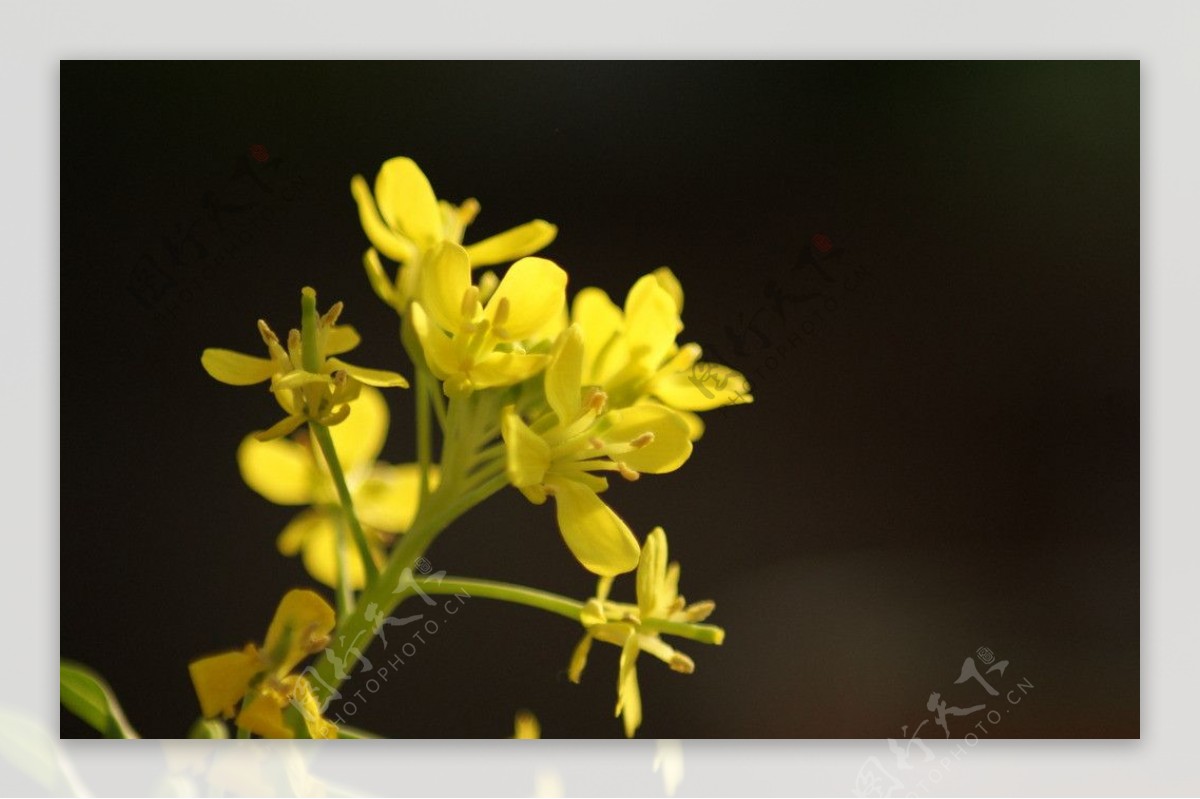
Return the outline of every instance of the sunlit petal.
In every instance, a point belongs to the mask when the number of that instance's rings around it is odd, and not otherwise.
[[[565,302],[567,273],[548,259],[527,257],[516,262],[506,273],[487,305],[485,315],[494,326],[497,313],[503,302],[508,306],[507,315],[499,329],[492,329],[502,340],[519,341],[529,337],[560,315]]]
[[[406,157],[391,158],[383,164],[376,178],[375,193],[381,215],[388,226],[404,234],[421,249],[430,248],[443,238],[441,216],[433,189],[425,175],[411,159]]]
[[[278,367],[272,360],[247,355],[224,349],[208,348],[202,352],[202,366],[210,376],[223,383],[239,386],[251,385],[265,381],[278,371]]]
[[[466,248],[473,267],[487,266],[512,261],[537,252],[550,244],[557,234],[557,227],[542,220],[535,220],[470,245]]]
[[[421,299],[423,306],[436,325],[449,332],[458,332],[474,313],[474,308],[469,309],[464,317],[464,296],[471,284],[471,264],[466,251],[460,246],[452,242],[443,242],[435,252],[423,259],[421,270]]]
[[[553,486],[559,529],[568,547],[579,562],[591,572],[604,576],[620,574],[633,570],[637,565],[641,549],[628,527],[590,488],[569,479],[547,478],[546,483]]]
[[[602,438],[607,441],[631,441],[648,433],[652,435],[652,440],[643,446],[616,457],[637,471],[659,474],[669,472],[679,468],[690,457],[693,448],[688,427],[685,421],[669,408],[647,403],[608,413],[605,418],[613,418],[614,425],[603,433]]]
[[[237,453],[237,460],[242,477],[252,489],[270,501],[282,505],[308,505],[313,500],[314,461],[309,450],[297,442],[282,438],[262,442],[249,435],[240,444]]]

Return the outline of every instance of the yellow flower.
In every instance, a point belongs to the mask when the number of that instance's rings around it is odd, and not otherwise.
[[[325,648],[335,624],[335,612],[320,596],[309,590],[297,589],[288,592],[278,606],[261,649],[251,642],[243,648],[199,659],[189,664],[189,671],[204,717],[232,717],[237,702],[243,702],[235,725],[263,737],[292,738],[294,733],[284,722],[283,713],[289,703],[294,703],[300,711],[312,738],[335,738],[337,727],[321,717],[318,704],[305,677],[290,674],[301,661]]]
[[[447,241],[423,264],[423,301],[412,303],[411,320],[431,372],[444,383],[443,390],[449,396],[463,396],[477,389],[511,385],[526,380],[546,366],[548,355],[529,352],[526,344],[560,316],[565,305],[566,272],[550,261],[533,257],[523,258],[512,265],[485,303],[481,301],[479,288],[471,283],[471,266],[465,249]]]
[[[476,199],[468,199],[459,207],[437,198],[426,176],[409,157],[396,157],[385,162],[376,177],[373,195],[362,175],[352,178],[351,190],[357,204],[362,226],[373,247],[366,255],[365,264],[374,290],[386,302],[402,313],[410,300],[417,298],[421,260],[445,241],[461,245],[465,230],[481,209]],[[477,267],[509,262],[537,252],[551,243],[558,232],[554,225],[538,219],[467,246],[470,263]],[[402,265],[394,282],[388,278],[375,253],[375,249]]]
[[[306,569],[315,579],[328,586],[337,587],[338,526],[345,520],[334,485],[319,449],[284,437],[264,442],[248,435],[238,448],[237,459],[245,483],[265,498],[279,505],[312,505],[293,519],[279,535],[277,544],[281,553],[292,557],[300,552]],[[393,535],[406,531],[413,520],[419,499],[419,471],[415,465],[394,466],[377,461],[389,427],[389,411],[381,392],[365,386],[355,404],[355,413],[330,430],[355,506],[377,566],[383,564],[387,544]],[[365,583],[363,561],[356,546],[346,547],[349,586],[360,591]],[[431,487],[436,487],[437,469],[431,475]]]
[[[745,376],[723,365],[700,362],[701,348],[693,342],[678,348],[674,340],[682,328],[683,293],[681,285],[669,268],[663,267],[639,279],[629,291],[623,310],[615,305],[603,290],[591,287],[581,290],[573,300],[571,319],[582,327],[585,339],[584,382],[601,386],[608,393],[611,406],[620,408],[652,400],[677,410],[688,424],[692,440],[700,439],[705,425],[694,412],[709,410],[728,404],[753,402]]]
[[[644,651],[668,664],[672,670],[682,673],[693,673],[695,666],[692,660],[663,641],[656,630],[646,625],[649,620],[692,623],[703,621],[715,608],[715,602],[705,600],[688,606],[678,592],[680,568],[678,563],[667,564],[667,539],[662,527],[657,527],[649,534],[642,549],[636,577],[637,605],[629,605],[608,601],[612,578],[598,580],[597,595],[586,604],[581,614],[581,622],[587,630],[572,655],[568,671],[569,680],[578,684],[584,670],[593,640],[597,639],[621,647],[618,681],[618,697],[615,713],[622,716],[627,737],[632,737],[642,720],[642,705],[636,670],[637,656]],[[713,643],[722,644],[724,632],[717,629]]]
[[[343,422],[350,413],[349,403],[356,399],[363,385],[386,387],[407,387],[407,381],[398,373],[355,366],[334,356],[350,351],[359,344],[360,338],[352,327],[335,325],[344,305],[338,301],[317,322],[314,339],[316,371],[306,371],[303,337],[300,330],[290,330],[286,352],[278,338],[264,320],[258,320],[258,328],[269,354],[269,358],[260,358],[228,350],[209,348],[202,353],[201,363],[209,375],[221,382],[239,386],[250,385],[270,380],[272,392],[287,416],[267,430],[254,435],[264,441],[288,435],[307,420],[330,426]],[[302,303],[315,309],[315,293],[310,287],[302,290]]]
[[[633,481],[643,472],[664,473],[678,469],[692,452],[686,424],[671,410],[657,405],[640,405],[621,410],[605,412],[605,394],[590,387],[585,396],[582,385],[583,343],[581,330],[574,324],[560,335],[544,379],[546,399],[553,413],[527,425],[512,405],[503,410],[501,430],[506,446],[508,480],[534,504],[544,504],[548,495],[555,498],[558,526],[568,548],[586,569],[607,577],[632,570],[638,563],[639,547],[627,524],[596,495],[608,488],[607,480],[594,472],[614,471]]]

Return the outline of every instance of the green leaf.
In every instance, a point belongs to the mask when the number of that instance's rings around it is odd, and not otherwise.
[[[107,738],[140,738],[126,719],[120,705],[108,684],[96,673],[83,665],[64,660],[60,662],[60,701],[65,708],[80,718]]]
[[[192,725],[187,737],[191,739],[227,739],[229,736],[228,728],[225,723],[217,719],[208,719],[200,718]]]

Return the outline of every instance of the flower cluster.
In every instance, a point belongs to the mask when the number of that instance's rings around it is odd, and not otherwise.
[[[685,293],[674,272],[663,266],[636,280],[619,307],[601,288],[583,288],[568,301],[568,274],[560,265],[536,254],[555,240],[556,227],[538,219],[464,247],[464,233],[481,207],[471,198],[456,206],[439,198],[412,159],[395,157],[382,165],[372,189],[360,175],[350,185],[369,244],[363,259],[371,287],[401,321],[401,342],[415,370],[416,460],[400,467],[379,461],[391,421],[386,400],[374,387],[407,387],[399,372],[355,366],[339,358],[360,343],[354,328],[338,324],[341,302],[319,316],[313,289],[302,290],[300,327],[289,332],[285,347],[265,321],[257,322],[268,358],[209,348],[200,357],[205,371],[223,383],[242,386],[265,382],[286,416],[264,431],[247,435],[237,450],[237,463],[248,487],[275,504],[306,507],[277,536],[281,554],[298,555],[312,578],[335,591],[337,611],[312,591],[293,590],[282,600],[263,644],[199,659],[189,667],[204,717],[231,717],[242,732],[271,737],[330,737],[339,733],[320,713],[350,665],[378,631],[378,620],[415,591],[448,592],[469,585],[474,594],[550,610],[580,622],[585,632],[570,661],[569,677],[579,681],[594,640],[621,647],[617,710],[630,737],[642,721],[642,704],[635,664],[640,651],[662,660],[677,672],[691,673],[694,661],[662,640],[664,634],[720,645],[725,631],[703,622],[716,606],[710,601],[687,605],[678,593],[679,564],[668,563],[666,534],[656,527],[642,544],[604,497],[611,476],[630,481],[676,471],[687,462],[705,427],[698,413],[753,400],[744,376],[724,365],[701,363],[699,345],[679,342]],[[553,499],[560,536],[579,564],[600,579],[594,597],[579,602],[522,586],[452,576],[434,583],[411,580],[411,569],[451,521],[508,485],[539,506]],[[610,600],[614,578],[636,570],[636,604]],[[292,673],[303,659],[329,646],[313,666],[317,681]],[[530,713],[517,718],[516,737],[538,737],[537,722]],[[696,384],[696,371],[714,377],[713,386]],[[510,263],[501,276],[476,270]],[[440,431],[440,457],[434,457],[435,427]]]

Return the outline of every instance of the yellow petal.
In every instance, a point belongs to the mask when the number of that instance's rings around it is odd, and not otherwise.
[[[211,377],[223,383],[240,386],[256,384],[267,380],[279,370],[272,360],[247,355],[224,349],[208,348],[202,352],[202,366]]]
[[[313,591],[305,589],[293,589],[284,596],[277,608],[267,633],[263,651],[278,672],[286,673],[307,656],[321,650],[335,625],[335,612],[326,601]]]
[[[427,314],[419,301],[410,305],[410,319],[430,369],[438,379],[445,380],[459,371],[460,363],[452,341],[445,333],[431,325]]]
[[[234,707],[244,696],[251,680],[264,667],[253,645],[248,645],[244,651],[233,651],[199,659],[189,664],[189,673],[199,701],[203,717],[213,717],[223,713],[227,717],[232,716]]]
[[[623,715],[625,736],[631,739],[642,721],[642,706],[636,671],[636,661],[639,650],[637,635],[630,635],[623,646],[620,661],[618,684],[618,699],[616,713]]]
[[[542,220],[535,220],[474,243],[466,248],[473,267],[487,266],[512,261],[537,252],[551,243],[557,234],[557,227]]]
[[[541,484],[551,461],[551,452],[547,443],[527,426],[512,406],[507,406],[502,413],[502,436],[506,446],[506,470],[510,483],[516,487],[521,488]]]
[[[585,634],[573,650],[569,664],[568,671],[568,679],[573,683],[577,684],[579,683],[589,655],[593,638],[590,634]]]
[[[422,305],[436,325],[451,333],[459,332],[465,323],[472,321],[476,309],[472,305],[464,316],[464,295],[471,286],[471,263],[464,248],[452,242],[443,242],[433,254],[423,259],[421,267],[420,289]]]
[[[636,576],[636,589],[638,606],[643,618],[651,618],[662,606],[666,588],[665,582],[668,552],[666,535],[662,527],[656,527],[647,537],[643,545]],[[673,596],[665,602],[669,606]]]
[[[396,387],[407,388],[409,384],[403,376],[395,372],[367,368],[354,365],[337,358],[328,358],[326,364],[336,370],[343,370],[355,379],[367,385],[382,387]]]
[[[648,433],[654,435],[650,443],[624,454],[615,455],[613,459],[622,461],[637,471],[658,474],[675,471],[690,457],[693,448],[687,423],[670,409],[663,406],[646,403],[606,414],[604,418],[612,420],[612,426],[601,434],[602,440],[614,442],[628,442]]]
[[[745,404],[753,401],[748,381],[740,372],[718,364],[699,362],[689,369],[680,371],[665,369],[655,377],[650,390],[660,400],[671,407],[689,411],[702,411],[714,409],[726,405]]]
[[[553,486],[559,528],[565,542],[572,553],[586,569],[603,577],[628,572],[636,567],[640,553],[638,544],[628,527],[591,489],[573,480],[558,478],[547,478],[546,483]]]
[[[370,248],[364,253],[363,264],[371,286],[379,298],[392,307],[398,307],[398,302],[394,285],[386,273],[374,248]]]
[[[362,339],[353,326],[343,325],[330,328],[325,332],[324,354],[328,356],[341,354],[356,348]]]
[[[682,286],[678,279],[668,267],[664,266],[657,269],[652,273],[660,287],[670,294],[676,305],[676,313],[682,314],[684,303],[684,296]]]
[[[249,487],[271,502],[283,505],[305,505],[312,503],[314,486],[315,466],[310,450],[292,440],[281,438],[263,442],[249,435],[241,443],[237,452],[237,460],[242,477]]]
[[[277,548],[281,554],[289,557],[298,554],[313,533],[317,525],[325,523],[324,513],[309,509],[297,514],[286,526],[277,538]]]
[[[307,420],[303,415],[296,414],[286,417],[270,427],[266,430],[257,432],[253,434],[254,438],[263,442],[289,435],[297,428]]]
[[[316,373],[295,369],[273,379],[271,389],[274,392],[289,391],[302,388],[309,385],[318,384],[332,384],[332,377],[328,374]]]
[[[365,233],[375,248],[391,259],[397,261],[407,261],[415,258],[418,253],[415,244],[405,236],[399,234],[394,230],[381,218],[373,196],[363,176],[356,175],[351,181],[351,190],[357,205],[361,224]]]
[[[295,733],[284,723],[283,709],[277,697],[260,690],[249,703],[243,707],[235,722],[237,726],[261,737],[274,739],[293,738]]]
[[[514,739],[533,740],[540,738],[540,725],[535,715],[528,711],[523,710],[516,713],[514,721]]]
[[[613,351],[613,345],[624,324],[623,313],[601,289],[589,287],[580,291],[573,300],[571,316],[573,322],[580,325],[584,341],[584,380],[589,384],[601,384],[625,363],[621,354]]]
[[[547,354],[531,354],[515,352],[493,352],[482,359],[471,368],[470,379],[474,387],[478,389],[510,385],[522,382],[534,376],[548,364],[550,359]]]
[[[344,422],[330,428],[339,461],[345,473],[350,474],[373,463],[379,456],[388,433],[390,415],[387,403],[381,392],[365,385],[360,391],[359,397],[353,403],[351,412]]]
[[[578,325],[572,325],[561,333],[556,344],[552,362],[547,368],[545,379],[545,392],[548,403],[562,425],[571,424],[581,413],[581,398],[583,359],[583,340],[582,333]]]
[[[640,278],[630,290],[625,307],[625,337],[629,345],[631,358],[650,368],[658,368],[674,344],[675,337],[682,328],[674,298],[659,285],[653,274]]]
[[[699,415],[690,411],[676,409],[676,413],[684,420],[688,427],[689,431],[689,438],[693,443],[701,439],[705,430],[705,424]]]
[[[304,721],[311,739],[336,739],[338,730],[336,725],[321,716],[320,704],[307,679],[303,677],[289,678],[292,684],[290,695],[291,702],[299,711]]]
[[[420,469],[414,464],[398,466],[378,464],[354,494],[355,508],[361,522],[376,529],[391,533],[403,533],[411,525],[419,503],[420,485]],[[436,467],[430,470],[430,490],[436,489],[438,474]]]
[[[489,321],[494,323],[497,311],[503,302],[507,301],[508,313],[499,330],[493,330],[502,340],[517,341],[526,339],[558,317],[565,304],[566,272],[549,260],[527,256],[516,262],[506,273],[487,305],[485,314]]]
[[[426,176],[412,160],[406,157],[396,157],[385,162],[378,173],[375,184],[375,194],[381,215],[388,226],[403,233],[421,249],[428,249],[440,242],[443,234],[441,215],[435,194]]]

